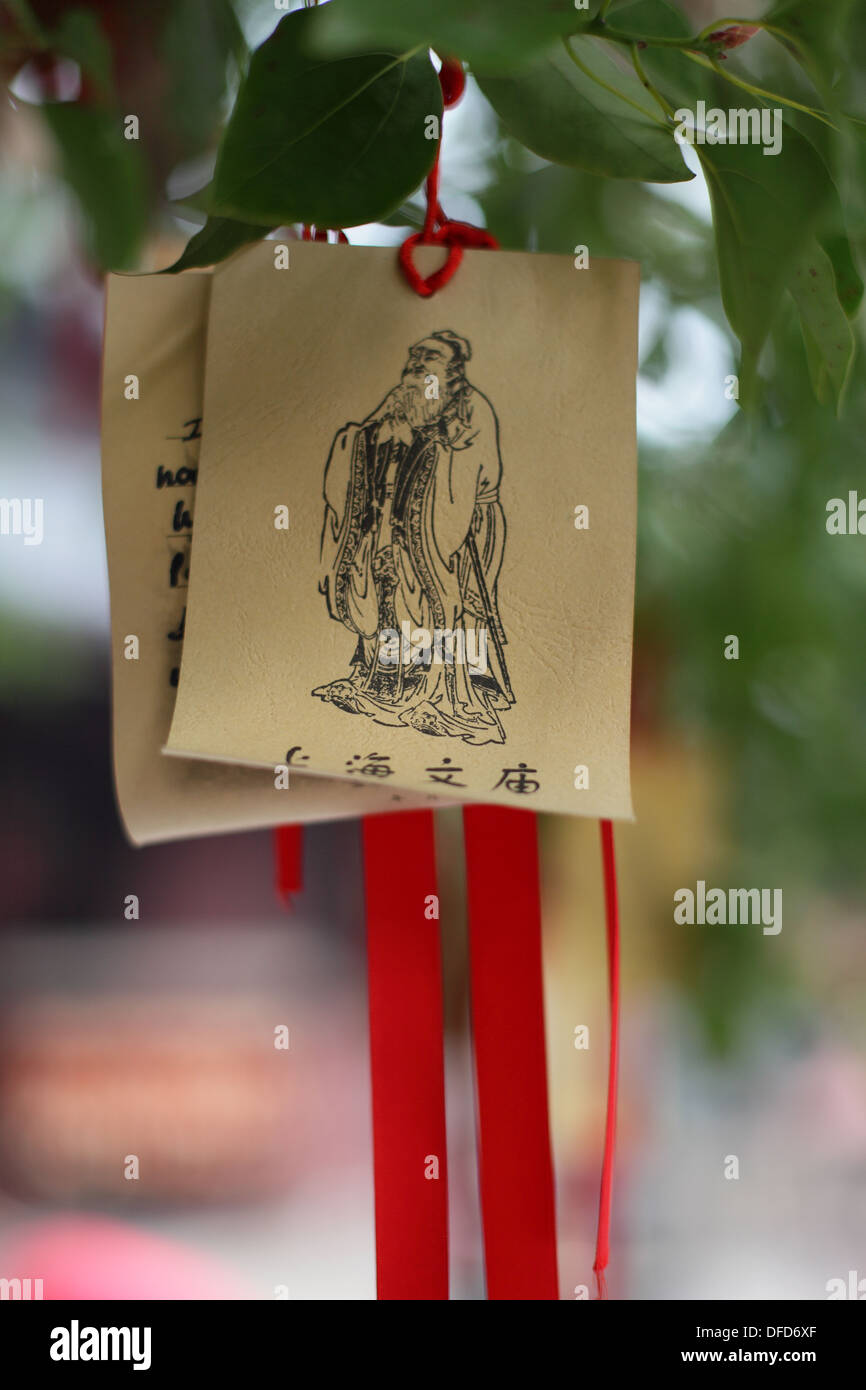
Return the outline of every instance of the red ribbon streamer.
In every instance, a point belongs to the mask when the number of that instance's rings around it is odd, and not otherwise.
[[[275,827],[274,834],[275,874],[277,896],[288,907],[293,895],[301,891],[303,882],[302,868],[303,850],[303,826],[299,824]]]
[[[478,1109],[480,1182],[488,1298],[492,1300],[556,1300],[558,1291],[553,1165],[550,1148],[543,1007],[539,865],[535,816],[531,812],[489,805],[476,805],[463,808],[469,923],[471,998]]]
[[[437,892],[433,812],[417,811],[363,817],[369,984],[369,1024],[372,1089],[377,1285],[380,1300],[448,1300],[448,1220],[442,976],[437,897],[435,917],[425,917],[425,908]],[[438,1178],[424,1175],[432,1172],[432,1160],[438,1161]]]
[[[611,820],[601,820],[600,825],[604,879],[609,988],[610,1031],[607,1104],[604,1152],[601,1178],[596,1250],[594,1269],[597,1278],[599,1299],[606,1299],[607,1292],[604,1272],[609,1262],[609,1241],[617,1106],[620,996],[620,934],[617,883],[613,826]]]

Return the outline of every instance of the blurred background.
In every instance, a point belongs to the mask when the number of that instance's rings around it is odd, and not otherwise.
[[[547,164],[511,144],[473,82],[445,123],[441,200],[450,216],[488,225],[507,248],[637,258],[643,267],[639,385],[640,505],[633,727],[635,824],[618,826],[623,924],[623,1060],[610,1293],[612,1298],[825,1298],[829,1279],[866,1278],[866,943],[864,929],[866,756],[863,538],[826,534],[826,503],[862,486],[866,377],[859,359],[841,420],[814,399],[794,306],[772,327],[762,407],[747,421],[726,389],[737,349],[721,309],[706,186],[616,183]],[[0,107],[0,496],[45,499],[44,544],[0,538],[0,1277],[42,1277],[45,1297],[373,1298],[375,1293],[364,938],[358,824],[345,822],[306,831],[304,890],[288,911],[276,900],[269,831],[135,850],[123,840],[111,785],[108,599],[100,495],[98,422],[102,284],[90,258],[91,241],[39,101],[75,97],[82,75],[72,60],[50,67],[5,48],[4,75],[14,93]],[[141,195],[152,208],[137,267],[167,266],[196,227],[169,207],[208,180],[217,136],[237,83],[232,15],[253,45],[281,18],[270,3],[43,1],[31,7],[46,24],[73,10],[95,10],[111,48],[120,105],[143,120]],[[590,1280],[605,1104],[607,992],[598,828],[590,821],[542,818],[549,1063],[563,1298]],[[459,812],[438,813],[447,999],[453,1294],[483,1298],[467,1009]],[[673,892],[696,883],[783,889],[783,930],[675,924]],[[842,196],[860,263],[866,243],[866,183],[853,164]],[[743,58],[757,82],[772,88],[789,60],[762,35]],[[849,55],[851,92],[866,97],[866,14],[860,6]],[[397,245],[407,228],[377,225],[350,230],[352,243]],[[714,18],[715,4],[689,3],[696,30]],[[127,1180],[117,1154],[140,1155],[140,1179]],[[273,1050],[273,1028],[290,1027],[290,1051]],[[128,893],[140,896],[141,920],[123,919]],[[577,1026],[590,1027],[590,1050],[574,1048]],[[739,660],[723,657],[728,635],[739,636]]]

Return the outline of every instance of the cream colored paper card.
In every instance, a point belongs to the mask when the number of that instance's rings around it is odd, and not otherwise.
[[[323,820],[428,803],[419,797],[393,801],[394,793],[368,778],[354,789],[343,782],[288,773],[288,788],[276,789],[274,767],[264,770],[163,757],[161,751],[170,727],[182,646],[201,429],[205,333],[211,276],[203,272],[178,276],[108,277],[103,384],[103,497],[111,594],[114,764],[118,802],[130,839],[139,844],[182,837],[310,820]],[[285,764],[288,749],[283,749],[273,765]]]
[[[428,301],[413,294],[399,273],[395,251],[307,243],[292,247],[289,267],[281,268],[273,243],[254,247],[215,272],[208,338],[204,443],[181,681],[167,750],[178,754],[268,765],[296,745],[310,770],[353,779],[373,766],[394,786],[539,810],[630,818],[629,719],[636,510],[635,392],[638,265],[606,260],[578,270],[570,257],[470,250],[449,287]],[[418,255],[422,273],[436,268],[442,252],[427,248]]]

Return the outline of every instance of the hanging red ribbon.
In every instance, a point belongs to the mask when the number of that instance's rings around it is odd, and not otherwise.
[[[369,982],[369,1025],[372,1090],[377,1286],[380,1300],[443,1300],[448,1298],[448,1215],[444,1067],[443,1002],[433,815],[426,810],[364,817],[363,827]]]
[[[542,977],[540,892],[536,820],[531,812],[478,804],[463,809],[469,925],[472,1024],[477,1090],[480,1183],[488,1298],[492,1300],[556,1300],[558,1290],[553,1167],[549,1131]]]
[[[609,988],[610,1030],[607,1102],[604,1153],[601,1177],[595,1265],[599,1299],[607,1298],[605,1274],[609,1259],[609,1240],[615,1143],[618,1076],[620,990],[620,930],[613,826],[610,820],[601,820],[600,825],[604,879]]]
[[[274,831],[275,874],[277,896],[286,906],[290,905],[292,896],[300,892],[302,887],[303,826],[299,824],[276,827]]]

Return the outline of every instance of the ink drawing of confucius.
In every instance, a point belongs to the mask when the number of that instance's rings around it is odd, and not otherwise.
[[[506,741],[500,715],[514,702],[505,657],[506,638],[499,615],[497,589],[506,536],[505,519],[499,497],[501,469],[498,421],[489,400],[466,379],[471,344],[452,330],[433,332],[410,348],[400,381],[365,420],[340,428],[331,447],[324,478],[325,509],[319,586],[331,615],[357,638],[348,674],[311,692],[347,712],[366,715],[379,723],[480,744]]]

